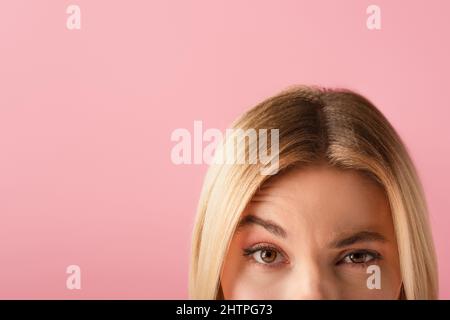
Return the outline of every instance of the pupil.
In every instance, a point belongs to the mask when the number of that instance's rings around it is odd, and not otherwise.
[[[364,254],[362,253],[354,253],[353,255],[352,253],[351,260],[356,263],[360,263],[363,262],[364,258]]]
[[[261,257],[263,261],[267,262],[271,262],[274,261],[276,255],[274,251],[268,250],[263,250],[261,253],[262,257]]]

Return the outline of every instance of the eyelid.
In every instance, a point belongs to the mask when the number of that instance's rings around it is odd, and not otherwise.
[[[359,265],[363,265],[367,264],[372,263],[375,261],[378,261],[383,259],[382,255],[378,252],[374,250],[370,249],[348,249],[350,250],[346,250],[343,254],[341,254],[339,259],[337,260],[336,265],[346,264]],[[346,263],[342,261],[348,256],[354,253],[364,253],[373,256],[373,259],[370,261],[362,263]]]
[[[247,254],[251,254],[260,250],[268,249],[273,250],[278,252],[284,256],[286,256],[286,255],[282,249],[277,246],[273,244],[264,242],[260,242],[248,247],[243,249],[243,251]]]

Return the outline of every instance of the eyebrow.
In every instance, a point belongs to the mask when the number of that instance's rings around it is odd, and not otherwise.
[[[242,218],[238,225],[237,230],[241,229],[246,226],[251,225],[257,225],[261,226],[268,231],[276,236],[283,238],[287,238],[287,233],[282,227],[275,223],[269,220],[265,220],[253,215],[246,215],[246,216]]]
[[[371,231],[361,231],[337,240],[332,242],[331,247],[340,248],[346,247],[357,243],[364,242],[378,241],[379,242],[386,242],[387,240],[383,235],[377,232]]]

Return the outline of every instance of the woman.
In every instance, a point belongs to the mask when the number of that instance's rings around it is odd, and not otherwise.
[[[437,299],[437,269],[424,196],[415,168],[401,139],[386,119],[374,105],[362,96],[348,90],[335,90],[301,86],[292,88],[264,101],[243,115],[232,127],[244,130],[278,129],[279,139],[277,147],[278,165],[276,175],[262,175],[260,168],[265,164],[258,162],[243,164],[214,164],[210,166],[204,183],[193,233],[190,278],[190,298],[196,299]],[[240,137],[238,147],[248,155],[259,146]],[[228,137],[222,148],[234,137]]]

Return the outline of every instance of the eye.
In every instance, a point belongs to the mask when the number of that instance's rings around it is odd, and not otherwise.
[[[277,251],[270,249],[263,249],[256,252],[255,251],[254,258],[260,263],[272,263],[277,260],[278,253]]]
[[[341,263],[348,264],[366,264],[373,261],[377,260],[381,257],[378,253],[365,250],[360,250],[362,251],[354,251],[347,254],[341,261]]]
[[[278,265],[278,264],[287,262],[283,254],[278,249],[271,246],[265,245],[258,245],[253,247],[244,249],[244,256],[251,258],[255,262],[263,265],[270,266]]]

